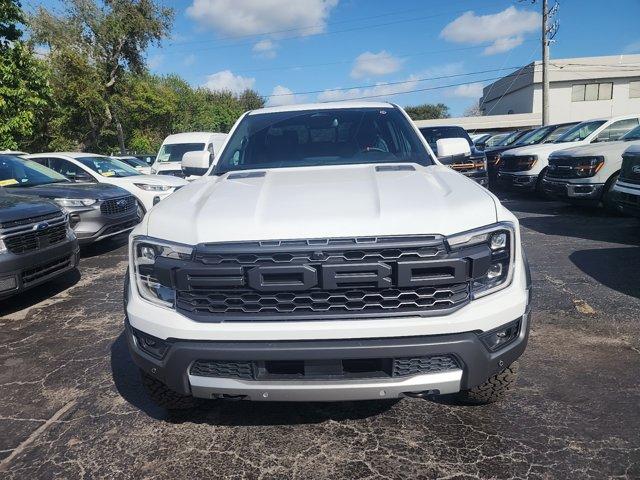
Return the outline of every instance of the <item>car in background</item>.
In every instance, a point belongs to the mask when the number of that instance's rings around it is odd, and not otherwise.
[[[568,123],[549,125],[530,130],[521,131],[521,136],[517,137],[514,142],[507,145],[500,145],[485,149],[485,153],[487,157],[489,180],[491,186],[497,182],[498,167],[502,153],[513,148],[518,147],[553,142],[569,129],[580,122],[572,122]]]
[[[494,135],[495,134],[489,133],[483,133],[481,134],[470,134],[470,137],[474,145],[474,146],[478,147],[478,145],[480,145],[484,146],[484,142]]]
[[[139,172],[143,174],[151,174],[151,168],[145,161],[141,160],[134,156],[116,156],[115,158],[121,161],[134,168]]]
[[[207,168],[213,164],[216,153],[221,149],[227,137],[227,134],[210,132],[189,132],[187,133],[173,134],[165,138],[160,148],[155,161],[152,166],[152,173],[162,175],[169,175],[181,177],[192,175],[190,171],[183,171],[182,159],[186,152],[208,152],[207,163]]]
[[[69,225],[67,216],[55,203],[33,196],[12,195],[7,188],[0,188],[0,300],[55,279],[77,267],[79,260],[79,243]],[[0,181],[0,187],[9,186],[14,183],[10,179]]]
[[[156,157],[156,154],[130,154],[129,156],[136,158],[144,162],[150,167],[152,166],[155,161]]]
[[[640,125],[624,135],[617,141],[613,140],[603,143],[598,143],[567,149],[552,153],[549,158],[549,166],[543,181],[543,192],[571,203],[596,206],[601,203],[610,210],[617,210],[614,201],[615,194],[613,190],[621,170],[623,159],[623,153],[631,146],[640,146]],[[633,169],[625,171],[625,177],[632,178]]]
[[[114,185],[72,182],[62,175],[33,161],[9,155],[0,155],[0,185],[12,193],[24,196],[32,196],[54,201],[69,217],[69,222],[80,244],[84,245],[130,231],[142,220],[137,211],[136,198],[127,191]]]
[[[580,123],[569,129],[552,143],[520,147],[508,150],[501,155],[498,174],[498,183],[505,188],[527,191],[535,191],[543,195],[543,185],[542,180],[547,172],[549,156],[554,152],[580,146],[617,140],[639,124],[640,114],[588,120]]]
[[[498,144],[505,139],[509,137],[513,132],[506,132],[502,133],[492,134],[486,138],[482,141],[478,141],[474,142],[477,149],[482,150],[489,148]]]
[[[481,185],[488,186],[487,165],[485,154],[475,148],[471,139],[466,131],[462,127],[456,126],[433,126],[429,127],[418,128],[420,132],[429,145],[440,162],[472,179]],[[463,139],[468,143],[469,149],[469,154],[450,156],[443,152],[438,152],[438,141],[442,139]]]
[[[77,152],[59,152],[57,153],[44,153],[29,155],[25,157],[52,169],[73,181],[81,183],[103,183],[118,186],[126,190],[135,196],[137,200],[138,217],[141,217],[156,204],[187,183],[184,179],[171,176],[144,175],[120,160],[105,156],[96,154]]]
[[[623,152],[620,174],[613,188],[614,195],[613,200],[616,207],[621,213],[632,215],[640,218],[640,145],[635,144]]]

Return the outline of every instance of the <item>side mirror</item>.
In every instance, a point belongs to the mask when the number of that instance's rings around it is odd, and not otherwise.
[[[468,141],[464,138],[445,138],[443,139],[438,139],[436,143],[438,158],[466,155],[471,155],[471,149]]]
[[[210,162],[211,158],[209,151],[206,150],[202,151],[193,151],[187,152],[183,155],[181,164],[182,170],[186,176],[192,176],[190,175],[200,176],[204,175],[207,171],[212,163]]]

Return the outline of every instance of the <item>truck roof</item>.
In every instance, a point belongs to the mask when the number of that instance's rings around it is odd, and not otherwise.
[[[212,137],[221,136],[225,136],[228,134],[213,132],[184,132],[182,133],[173,134],[168,136],[164,139],[163,144],[182,143],[202,142],[205,143]]]
[[[314,103],[277,106],[264,108],[251,111],[247,114],[251,115],[267,113],[273,113],[310,110],[362,108],[396,108],[393,104],[386,102],[374,102],[352,101],[344,101],[342,102],[336,102]]]

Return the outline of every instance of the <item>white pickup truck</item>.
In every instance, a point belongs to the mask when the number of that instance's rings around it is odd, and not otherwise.
[[[170,175],[185,178],[192,176],[199,176],[206,172],[213,163],[215,157],[227,138],[227,134],[210,132],[184,132],[186,133],[172,134],[165,138],[151,167],[151,174]]]
[[[609,209],[615,209],[613,189],[621,169],[623,153],[631,146],[640,144],[640,126],[623,135],[620,140],[587,145],[554,152],[549,158],[549,167],[543,182],[543,188],[546,193],[573,203],[596,206],[601,203]]]
[[[537,145],[525,146],[508,150],[502,154],[498,172],[498,182],[502,187],[523,191],[532,191],[543,192],[543,180],[547,171],[549,156],[554,152],[591,144],[613,141],[617,140],[639,124],[640,115],[628,115],[605,119],[595,119],[582,122],[567,131],[554,142]]]
[[[526,347],[529,329],[530,276],[516,217],[501,205],[496,197],[472,180],[440,164],[405,112],[394,104],[343,102],[268,108],[245,113],[236,124],[214,168],[155,207],[130,235],[129,268],[125,283],[126,333],[130,351],[152,399],[168,409],[189,408],[200,398],[266,401],[322,401],[384,399],[454,393],[462,402],[487,403],[503,398],[517,379],[517,360]],[[454,154],[455,145],[442,138],[440,146]]]

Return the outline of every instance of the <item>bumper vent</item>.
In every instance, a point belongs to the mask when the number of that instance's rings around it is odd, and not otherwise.
[[[443,355],[441,356],[427,356],[419,357],[399,358],[394,360],[393,369],[393,376],[398,377],[422,374],[436,373],[460,368],[455,358],[449,355]]]
[[[190,374],[195,376],[212,377],[235,378],[251,380],[255,378],[254,373],[253,362],[243,361],[231,361],[209,360],[197,360],[192,365],[190,369]]]

